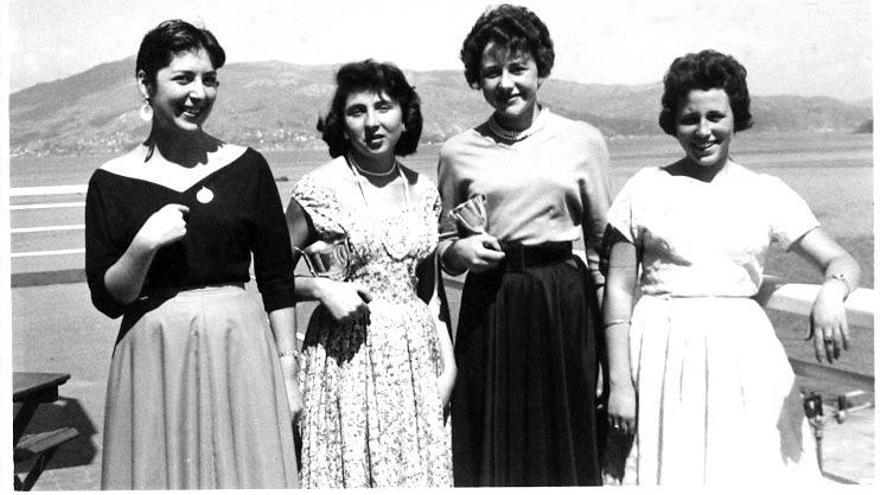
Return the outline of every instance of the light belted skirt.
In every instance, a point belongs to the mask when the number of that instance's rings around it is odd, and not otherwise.
[[[265,313],[257,298],[241,286],[231,285],[187,290],[139,301],[125,314],[111,363],[107,392],[103,445],[102,488],[109,489],[291,488],[299,485],[291,418],[277,351]]]

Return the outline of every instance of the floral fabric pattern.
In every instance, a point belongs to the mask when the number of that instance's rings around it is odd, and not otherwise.
[[[303,445],[301,478],[305,488],[402,487],[452,486],[450,435],[445,421],[436,379],[442,371],[437,332],[443,331],[425,303],[416,296],[416,266],[436,248],[440,202],[436,187],[422,176],[410,189],[410,204],[400,212],[381,217],[367,208],[356,208],[340,202],[331,184],[317,173],[304,176],[294,187],[293,197],[308,214],[321,240],[330,241],[348,234],[353,251],[349,279],[367,286],[372,294],[370,323],[360,330],[337,323],[321,305],[311,316],[303,349],[302,369],[300,376],[305,408],[300,423]]]

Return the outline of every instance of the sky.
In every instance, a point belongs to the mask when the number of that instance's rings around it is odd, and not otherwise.
[[[392,62],[408,70],[462,69],[458,56],[461,43],[480,13],[493,2],[477,0],[244,0],[8,0],[8,48],[9,88],[11,93],[38,83],[70,76],[100,64],[134,55],[144,34],[164,19],[177,17],[203,25],[213,32],[227,52],[228,63],[265,60],[277,60],[307,65],[328,63],[337,64],[369,57]],[[659,82],[674,57],[709,47],[734,55],[748,70],[752,94],[828,95],[851,101],[871,98],[871,0],[523,0],[517,3],[531,8],[548,26],[557,51],[552,77],[587,83],[616,84],[642,84]]]

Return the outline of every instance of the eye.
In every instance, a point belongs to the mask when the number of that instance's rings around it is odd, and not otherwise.
[[[172,78],[172,80],[178,83],[183,85],[188,84],[193,81],[194,78],[192,74],[188,73],[180,73]]]
[[[390,110],[394,107],[393,103],[386,101],[379,101],[375,106],[376,109],[382,112],[386,112]]]
[[[518,64],[513,64],[509,69],[510,72],[514,74],[521,74],[527,71],[528,67],[524,65]]]
[[[203,76],[203,85],[210,87],[215,87],[219,86],[219,81],[216,73],[211,73]]]
[[[678,125],[694,125],[698,123],[700,118],[698,114],[694,113],[689,113],[678,116],[677,121]]]
[[[490,67],[482,69],[481,74],[482,78],[487,79],[491,79],[499,77],[501,73],[501,69],[496,67]]]
[[[357,117],[363,115],[366,111],[365,106],[361,105],[354,105],[346,109],[345,115],[351,117]]]
[[[708,113],[707,117],[710,121],[714,122],[718,122],[722,120],[726,117],[726,114],[722,112],[715,111]]]

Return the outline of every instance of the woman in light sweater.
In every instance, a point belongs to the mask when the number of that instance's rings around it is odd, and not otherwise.
[[[536,97],[554,62],[553,45],[545,24],[528,9],[503,4],[482,14],[465,40],[461,53],[468,84],[481,91],[494,112],[486,122],[448,140],[441,149],[438,172],[443,208],[441,262],[448,274],[467,272],[454,350],[459,372],[453,396],[453,464],[456,486],[596,485],[600,483],[599,458],[600,433],[596,419],[598,297],[602,284],[597,252],[609,202],[607,147],[599,131],[590,125],[558,116],[540,105]],[[486,228],[467,231],[449,217],[456,205],[474,198],[485,198]],[[572,244],[584,235],[588,264],[572,254]]]

